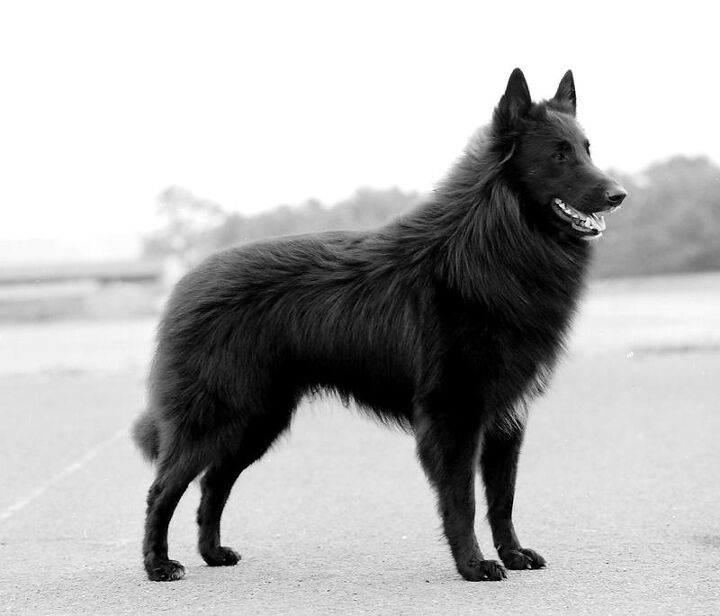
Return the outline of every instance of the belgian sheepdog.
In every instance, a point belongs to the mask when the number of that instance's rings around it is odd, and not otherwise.
[[[135,424],[135,439],[147,458],[156,461],[157,475],[149,490],[143,550],[145,568],[151,581],[183,578],[184,566],[168,557],[167,528],[177,504],[190,482],[202,473],[198,521],[200,554],[210,566],[235,565],[241,556],[220,542],[220,518],[238,474],[261,457],[290,424],[299,401],[308,394],[329,390],[387,421],[402,425],[415,436],[419,460],[436,494],[444,531],[459,574],[467,580],[503,580],[504,566],[483,556],[474,534],[476,468],[483,478],[494,545],[506,569],[543,568],[544,557],[520,544],[512,520],[516,472],[526,421],[526,402],[544,389],[558,357],[582,288],[593,240],[606,228],[601,214],[617,208],[627,194],[622,187],[592,164],[587,139],[575,119],[576,97],[572,72],[567,71],[552,99],[533,103],[522,71],[515,69],[488,125],[474,136],[453,169],[423,204],[382,228],[363,232],[332,232],[282,238],[235,247],[210,257],[179,281],[170,298],[158,332],[157,347],[149,379],[149,409]]]

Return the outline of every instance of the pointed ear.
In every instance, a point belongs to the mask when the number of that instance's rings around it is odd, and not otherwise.
[[[573,75],[571,70],[568,70],[563,77],[559,85],[553,100],[570,109],[573,116],[576,114],[576,93]]]
[[[505,93],[501,98],[496,111],[496,118],[506,126],[511,126],[520,118],[526,115],[531,105],[531,100],[528,86],[524,75],[520,69],[516,67],[511,74],[507,85]]]

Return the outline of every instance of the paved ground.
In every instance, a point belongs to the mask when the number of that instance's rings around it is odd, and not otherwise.
[[[240,479],[226,511],[223,539],[244,555],[237,568],[207,569],[195,551],[194,516],[199,491],[193,486],[182,502],[171,527],[171,555],[187,565],[187,579],[170,585],[146,582],[139,558],[144,496],[152,475],[127,438],[128,425],[143,404],[142,376],[151,345],[152,321],[0,327],[0,594],[0,610],[10,614],[126,614],[167,613],[319,614],[323,613],[422,614],[516,613],[531,614],[720,614],[720,280],[700,278],[673,282],[602,285],[590,296],[569,354],[548,395],[533,408],[520,471],[515,521],[524,542],[547,557],[549,568],[534,572],[511,572],[506,583],[466,583],[458,578],[440,534],[431,493],[414,458],[412,438],[379,427],[330,401],[314,403],[301,410],[291,435]],[[477,531],[487,553],[492,553],[487,524],[480,518]]]

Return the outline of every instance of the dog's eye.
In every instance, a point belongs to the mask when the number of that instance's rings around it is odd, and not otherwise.
[[[567,159],[567,155],[563,152],[558,152],[553,155],[553,159],[558,162],[565,162]]]

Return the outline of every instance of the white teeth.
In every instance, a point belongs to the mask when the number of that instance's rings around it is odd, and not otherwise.
[[[599,217],[594,214],[586,214],[567,205],[560,198],[554,198],[553,202],[561,211],[572,219],[572,226],[579,230],[592,230],[600,232],[604,231],[606,227],[602,216]]]

